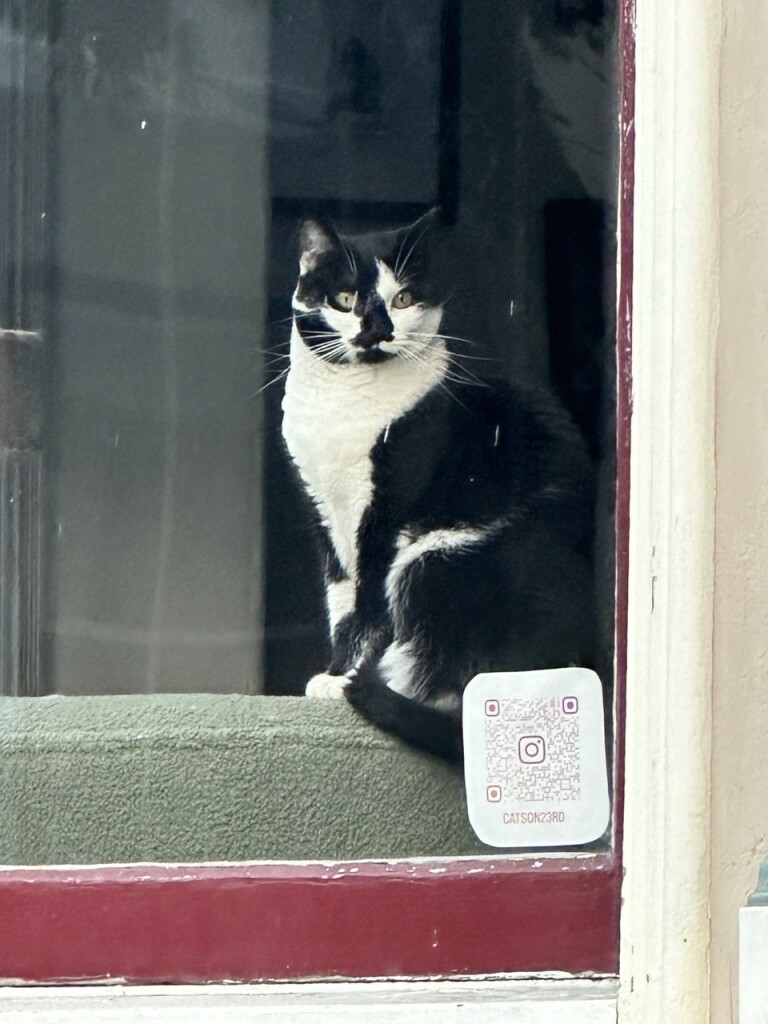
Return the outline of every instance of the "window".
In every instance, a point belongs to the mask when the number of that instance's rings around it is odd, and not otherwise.
[[[456,330],[498,377],[528,377],[553,389],[582,432],[598,467],[595,623],[609,715],[620,702],[625,616],[627,469],[614,455],[628,444],[626,368],[616,375],[614,335],[617,143],[616,33],[612,9],[601,3],[461,4],[459,0],[232,3],[38,3],[10,5],[0,25],[9,71],[4,87],[6,241],[0,360],[0,468],[3,486],[0,685],[6,695],[122,696],[123,703],[23,703],[7,714],[68,716],[74,731],[112,707],[145,738],[166,712],[173,724],[221,713],[232,747],[248,743],[248,711],[230,695],[254,695],[268,728],[286,728],[306,681],[327,659],[324,597],[309,525],[279,437],[282,377],[297,264],[294,236],[299,219],[312,211],[350,232],[395,229],[440,206],[451,258]],[[59,869],[7,870],[0,881],[0,902],[24,910],[19,941],[2,966],[6,976],[42,979],[116,975],[134,980],[459,974],[522,970],[614,971],[618,953],[619,801],[610,836],[593,849],[506,856],[456,841],[436,850],[408,833],[385,851],[364,839],[353,860],[319,846],[329,807],[307,811],[301,844],[234,858],[206,841],[207,817],[186,828],[170,799],[166,817],[187,837],[177,856],[167,856],[138,826],[108,857],[78,857],[19,812],[27,791],[19,768],[13,837],[36,835],[40,855],[20,857],[10,840],[5,862],[260,860],[246,865]],[[150,807],[148,764],[128,800],[130,770],[114,762],[121,807]],[[214,757],[207,809],[237,784]],[[455,814],[461,783],[438,767],[433,782]],[[159,757],[156,770],[175,794],[186,770]],[[80,783],[79,771],[60,770],[57,812]],[[77,943],[64,940],[74,916],[94,922]],[[349,831],[380,832],[371,804]],[[156,931],[161,919],[189,938],[180,944]],[[629,256],[624,254],[621,302],[628,300]],[[146,944],[147,924],[165,951]]]

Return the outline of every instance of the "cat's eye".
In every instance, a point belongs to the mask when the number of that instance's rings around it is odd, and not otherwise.
[[[355,293],[348,291],[342,291],[335,296],[336,303],[345,311],[351,311],[355,304],[356,297]]]
[[[413,304],[413,295],[408,289],[404,289],[397,293],[392,301],[393,308],[398,309],[403,309],[407,308]]]

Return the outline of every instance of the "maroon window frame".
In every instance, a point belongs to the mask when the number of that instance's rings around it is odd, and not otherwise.
[[[627,605],[631,375],[632,235],[634,143],[634,0],[622,0],[619,24],[620,154],[618,336],[616,567],[617,571],[615,744],[613,833],[610,853],[449,861],[360,862],[344,864],[258,864],[9,869],[0,871],[0,979],[42,983],[100,980],[189,983],[322,978],[433,977],[555,970],[577,973],[615,973],[618,968],[622,835]]]

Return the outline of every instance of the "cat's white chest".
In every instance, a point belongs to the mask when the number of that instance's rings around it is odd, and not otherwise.
[[[387,427],[411,408],[433,387],[438,377],[400,359],[374,366],[328,364],[312,354],[294,333],[291,346],[291,367],[287,377],[283,409],[283,434],[289,451],[328,529],[341,564],[353,580],[357,573],[357,533],[362,518],[372,499],[372,447]]]

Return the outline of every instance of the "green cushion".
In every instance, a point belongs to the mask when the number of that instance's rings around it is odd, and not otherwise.
[[[73,864],[147,861],[180,862],[213,860],[391,858],[492,852],[475,838],[467,821],[462,773],[432,758],[409,750],[360,720],[345,702],[206,694],[88,697],[0,698],[0,864]]]

